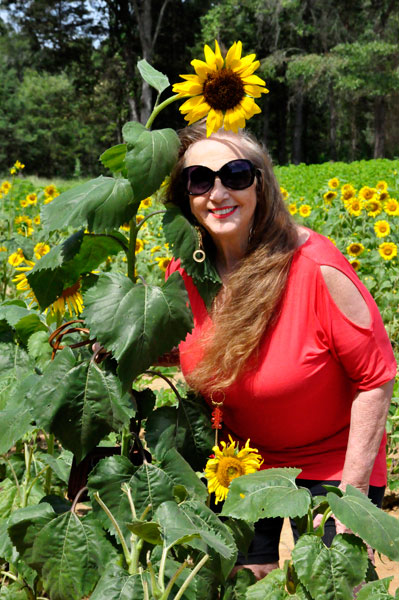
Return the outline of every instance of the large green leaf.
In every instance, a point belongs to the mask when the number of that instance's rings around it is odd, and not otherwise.
[[[296,593],[289,593],[286,589],[286,576],[283,570],[279,569],[275,569],[263,579],[252,585],[246,590],[245,600],[313,600],[299,583],[295,592]]]
[[[373,581],[367,584],[357,593],[356,600],[393,600],[394,597],[389,593],[389,587],[392,580],[393,576],[376,581]]]
[[[132,187],[135,201],[138,202],[154,193],[160,186],[165,178],[171,171],[177,159],[180,143],[176,132],[172,129],[166,129],[150,131],[138,122],[127,122],[122,129],[123,138],[127,144],[127,151],[125,161],[127,169],[128,178]]]
[[[8,521],[8,533],[14,545],[25,562],[35,568],[38,566],[34,563],[32,550],[36,537],[46,524],[56,517],[56,513],[48,503],[41,503],[34,506],[25,507],[13,512]]]
[[[114,173],[123,172],[125,169],[125,158],[127,149],[126,144],[118,144],[106,150],[100,157],[100,159],[103,165]]]
[[[48,306],[61,295],[64,289],[76,283],[81,275],[89,273],[105,260],[108,256],[118,254],[126,243],[124,236],[117,231],[107,235],[85,234],[82,229],[69,237],[62,244],[54,247],[36,263],[31,272],[27,274],[28,281],[42,309]]]
[[[302,516],[306,514],[311,502],[311,497],[307,489],[299,489],[294,481],[301,469],[289,468],[270,468],[234,479],[231,483],[228,495],[223,507],[222,515],[240,518],[244,515],[246,520],[254,522],[261,518],[268,517],[291,517]]]
[[[51,203],[44,206],[42,210],[42,222],[46,230],[53,231],[58,229],[64,230],[68,227],[79,228],[86,224],[90,231],[101,232],[119,228],[122,224],[129,221],[137,211],[138,203],[134,201],[132,189],[128,180],[121,178],[100,177],[70,189],[54,199]]]
[[[13,583],[9,585],[5,585],[0,588],[0,600],[28,600],[28,594],[27,596],[26,586],[21,583]]]
[[[126,387],[159,357],[181,341],[191,329],[193,324],[191,312],[187,305],[188,298],[183,281],[179,273],[173,274],[162,286],[135,284],[128,278],[115,273],[100,276],[97,284],[88,290],[84,297],[85,309],[83,314],[91,332],[104,347],[111,351],[119,363],[119,374]]]
[[[312,535],[303,535],[298,541],[292,552],[293,563],[297,574],[301,582],[314,598],[323,598],[323,600],[353,600],[353,588],[364,580],[368,562],[366,547],[359,538],[353,535],[339,534],[334,537],[331,547],[327,548],[319,537]]]
[[[142,521],[138,519],[133,519],[128,525],[128,529],[137,536],[147,542],[154,545],[162,545],[163,543],[160,527],[158,523],[151,521]]]
[[[131,575],[119,565],[110,563],[107,567],[90,598],[92,600],[144,600],[144,595],[142,579],[143,575]]]
[[[137,66],[141,76],[146,82],[157,90],[159,94],[167,88],[170,84],[168,77],[161,72],[157,70],[153,67],[144,59],[137,62]]]
[[[145,435],[147,444],[154,455],[159,458],[169,449],[175,447],[195,471],[202,471],[209,456],[210,451],[214,444],[214,432],[211,427],[211,417],[209,408],[201,397],[191,395],[181,400],[177,408],[171,407],[162,407],[152,412],[146,422],[145,427],[146,431]]]
[[[78,363],[71,349],[66,348],[57,354],[55,358],[48,366],[30,394],[33,414],[38,425],[47,431],[55,434],[65,447],[73,452],[78,463],[106,434],[114,430],[119,431],[123,425],[127,425],[134,413],[129,394],[122,394],[119,380],[110,373],[106,374],[93,361]]]
[[[352,486],[348,485],[345,493],[341,498],[334,494],[328,492],[327,497],[331,508],[336,517],[356,534],[368,543],[372,548],[385,555],[392,560],[399,560],[399,521],[377,507],[361,492]]]
[[[81,520],[73,513],[69,512],[57,517],[44,526],[35,539],[32,550],[32,561],[40,570],[45,588],[52,600],[80,600],[84,596],[90,594],[108,562],[114,560],[115,552],[110,542],[106,540],[105,535],[99,524],[90,515]]]
[[[105,513],[93,497],[97,491],[101,499],[111,511],[118,522],[123,532],[126,536],[131,535],[126,525],[131,521],[132,517],[127,495],[121,491],[122,484],[127,484],[134,492],[135,484],[133,477],[136,469],[130,461],[126,457],[117,455],[100,460],[89,476],[88,482],[89,494],[92,500],[93,512],[98,520],[102,523],[103,527],[114,532],[114,529]]]
[[[32,424],[32,412],[30,404],[27,399],[27,393],[37,381],[38,376],[34,374],[30,375],[18,383],[15,388],[10,389],[8,401],[6,407],[0,413],[0,420],[1,424],[0,433],[0,454],[5,453],[9,451],[14,444],[33,428]]]
[[[210,306],[221,285],[221,280],[215,268],[208,257],[201,264],[193,260],[193,252],[199,248],[198,234],[195,229],[184,216],[179,208],[173,205],[168,205],[167,210],[163,218],[164,232],[167,240],[171,247],[174,258],[180,258],[182,267],[185,269],[186,273],[192,277],[197,288],[207,307]]]
[[[47,331],[47,326],[40,319],[39,315],[34,311],[12,301],[5,301],[0,306],[0,321],[5,321],[9,326],[15,330],[22,343],[26,345],[30,336],[36,332],[41,331]]]
[[[165,547],[169,549],[175,545],[184,544],[189,544],[193,539],[201,537],[199,529],[188,519],[178,505],[173,501],[164,501],[158,508],[154,517],[159,524],[162,531],[162,536]],[[197,543],[194,547],[198,547]]]

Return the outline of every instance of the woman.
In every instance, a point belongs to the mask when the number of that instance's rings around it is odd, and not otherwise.
[[[223,285],[209,312],[191,279],[175,260],[168,273],[179,270],[184,278],[194,317],[194,329],[180,345],[181,368],[190,385],[210,399],[223,400],[223,437],[230,435],[242,445],[249,437],[264,459],[264,467],[298,467],[302,470],[297,483],[309,488],[313,494],[325,493],[323,482],[345,487],[348,483],[367,493],[379,504],[382,500],[386,478],[384,429],[396,370],[394,357],[376,305],[348,262],[329,240],[293,222],[284,204],[267,154],[248,133],[217,132],[206,139],[205,126],[188,127],[181,134],[181,154],[171,178],[168,200],[178,205],[189,220],[199,228],[204,250],[218,271]],[[239,563],[249,566],[259,579],[278,566],[278,546],[282,519],[263,519],[256,524],[256,533],[247,558],[240,557]],[[330,542],[335,532],[333,522],[325,541]],[[337,531],[343,531],[343,526],[337,523]]]

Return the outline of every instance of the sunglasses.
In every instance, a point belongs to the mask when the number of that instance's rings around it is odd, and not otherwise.
[[[215,178],[219,177],[224,187],[234,190],[242,190],[248,188],[253,184],[257,170],[250,160],[244,159],[238,159],[227,162],[219,171],[214,171],[207,167],[202,165],[195,165],[184,168],[182,172],[182,176],[186,191],[191,195],[201,195],[207,193],[214,186]]]

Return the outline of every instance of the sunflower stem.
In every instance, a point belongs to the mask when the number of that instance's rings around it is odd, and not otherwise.
[[[163,593],[165,590],[164,579],[165,573],[165,569],[167,556],[169,549],[168,547],[164,547],[162,553],[162,555],[159,567],[158,581],[158,585],[160,589],[161,589]]]
[[[137,227],[137,233],[143,225],[143,223],[153,216],[157,214],[163,214],[167,212],[166,209],[162,209],[153,212],[148,215],[143,219],[140,222]]]
[[[124,456],[128,458],[129,454],[130,447],[131,435],[130,431],[128,427],[124,427],[122,432],[121,451],[121,456]]]
[[[138,230],[136,222],[136,216],[134,215],[130,222],[129,246],[127,254],[128,270],[128,277],[131,279],[133,283],[136,283],[135,267],[136,255],[136,244],[137,234]]]
[[[187,578],[176,595],[174,599],[174,600],[178,600],[183,597],[183,595],[186,589],[194,578],[195,576],[202,567],[207,561],[210,557],[208,554],[205,554],[201,561],[196,565]]]
[[[175,95],[170,97],[157,106],[155,106],[145,126],[145,128],[150,129],[152,125],[153,122],[160,112],[170,104],[175,101],[182,97],[178,94]]]
[[[95,499],[107,515],[110,520],[114,526],[118,537],[122,547],[123,553],[126,563],[129,569],[131,559],[129,550],[121,530],[119,524],[110,510],[107,506],[101,499],[97,491],[94,495]]]
[[[50,495],[52,476],[52,470],[50,466],[46,474],[45,483],[45,495]],[[55,455],[54,454],[54,434],[49,434],[47,441],[47,453],[51,456]]]

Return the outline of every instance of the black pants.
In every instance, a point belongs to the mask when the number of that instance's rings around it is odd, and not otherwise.
[[[255,532],[253,540],[250,545],[247,557],[239,553],[237,560],[237,564],[241,565],[248,564],[261,564],[278,562],[279,558],[279,542],[284,519],[278,517],[261,519],[255,523]],[[324,484],[338,486],[340,481],[321,481],[298,479],[297,482],[298,486],[308,488],[313,496],[320,495],[326,495],[327,491],[321,486]],[[370,486],[368,495],[374,504],[381,508],[385,487]],[[336,533],[334,520],[330,517],[325,524],[325,532],[322,540],[329,547]],[[291,525],[293,532],[294,540],[297,541],[299,535],[294,521],[291,518]]]

